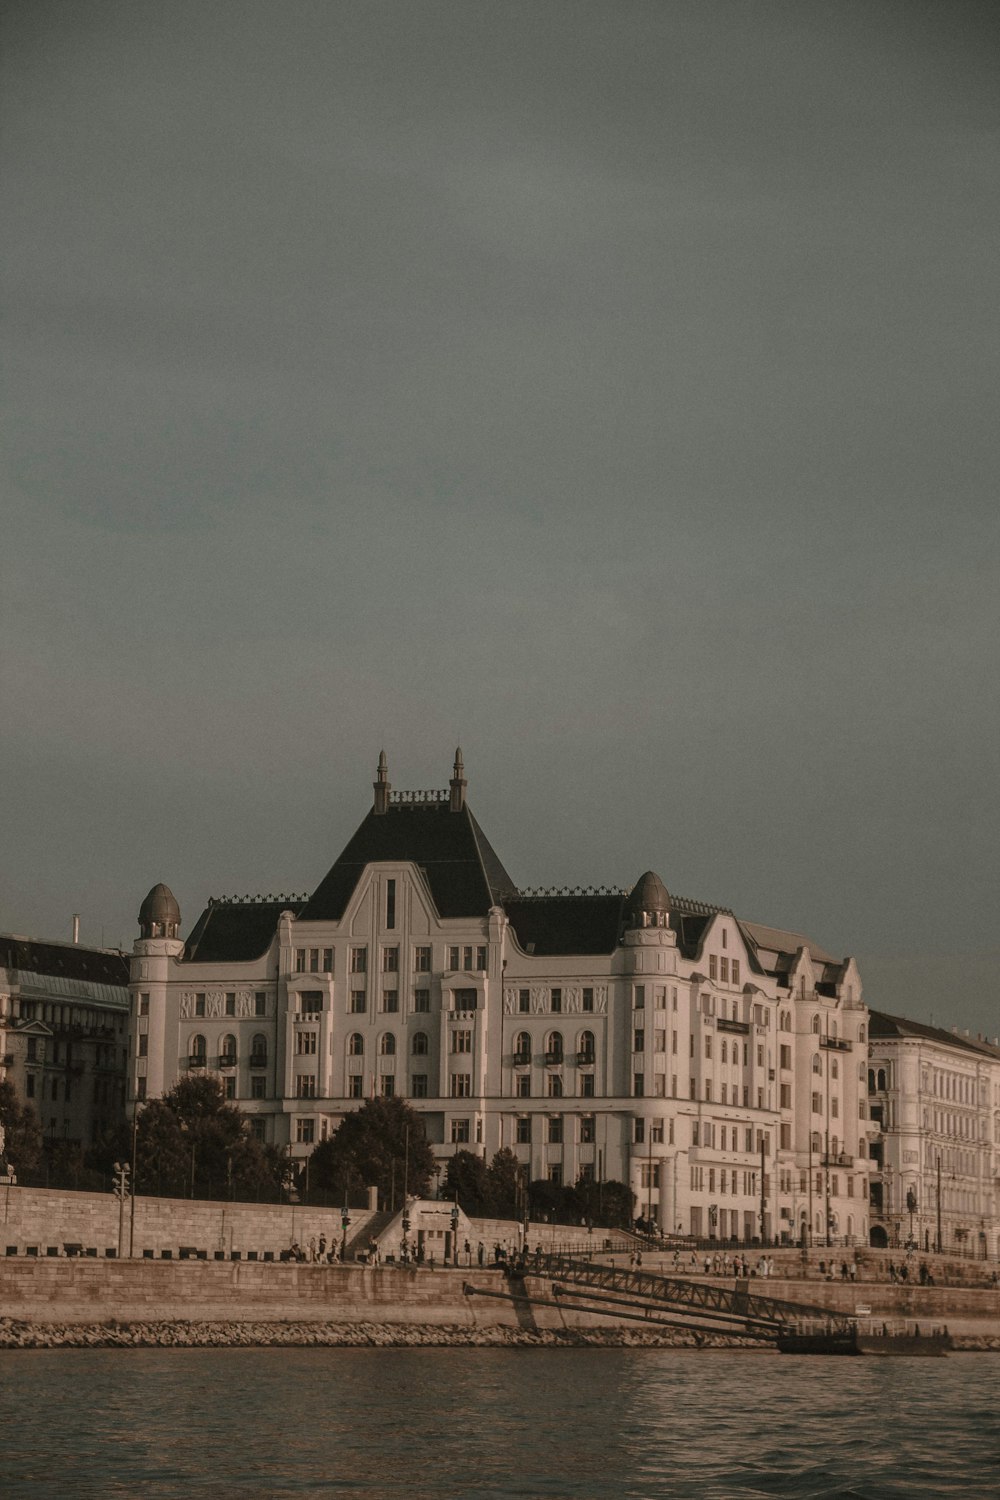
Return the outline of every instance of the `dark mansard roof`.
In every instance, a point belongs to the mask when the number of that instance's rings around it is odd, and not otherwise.
[[[995,1059],[1000,1057],[1000,1047],[984,1038],[971,1036],[885,1013],[872,1009],[869,1013],[869,1035],[872,1040],[894,1038],[898,1039],[913,1038],[926,1039],[941,1044],[973,1052],[981,1056],[985,1055]]]
[[[185,945],[183,961],[205,963],[253,961],[264,955],[272,943],[281,911],[290,910],[296,914],[301,910],[304,898],[258,900],[247,898],[243,900],[211,900],[199,918]]]
[[[87,948],[77,944],[45,942],[9,935],[0,935],[0,967],[35,974],[126,987],[129,980],[129,959],[120,952]]]

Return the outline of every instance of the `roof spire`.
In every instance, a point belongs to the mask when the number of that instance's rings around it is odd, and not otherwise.
[[[391,786],[388,780],[388,770],[385,750],[381,749],[379,754],[376,780],[373,784],[374,796],[373,812],[377,814],[385,814],[388,809]]]
[[[464,808],[467,783],[464,774],[464,766],[461,748],[457,747],[455,753],[452,778],[450,782],[450,812],[459,812]]]

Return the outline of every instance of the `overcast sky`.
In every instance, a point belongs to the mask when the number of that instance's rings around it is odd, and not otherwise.
[[[2,571],[3,832],[0,930],[66,938],[79,910],[85,941],[132,944],[140,898],[159,879],[178,895],[187,932],[209,894],[312,889],[364,814],[381,745],[397,788],[443,787],[461,741],[474,810],[519,884],[630,883],[652,866],[671,888],[858,956],[870,1005],[977,1030],[1000,1030],[998,895],[998,127],[1000,14],[992,3],[728,3],[724,0],[353,3],[7,1],[2,27],[5,314]]]

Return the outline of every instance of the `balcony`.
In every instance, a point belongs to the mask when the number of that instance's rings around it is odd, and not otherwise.
[[[596,1061],[596,1053],[592,1050],[582,1050],[577,1053],[576,1061],[578,1066],[593,1066]]]
[[[850,1154],[843,1152],[838,1153],[824,1153],[821,1155],[820,1162],[823,1167],[828,1167],[851,1168],[854,1166],[854,1159]]]
[[[218,1060],[218,1069],[231,1069],[236,1067],[237,1063],[237,1058],[235,1053],[220,1053]]]
[[[549,1049],[544,1055],[544,1061],[547,1066],[561,1066],[564,1061],[564,1055],[562,1051],[558,1049]]]
[[[525,1067],[530,1065],[531,1061],[531,1051],[521,1050],[513,1053],[513,1065],[516,1067]]]
[[[205,1054],[199,1053],[194,1053],[189,1056],[188,1065],[190,1069],[198,1069],[205,1068],[207,1064],[207,1058]]]
[[[719,1017],[716,1023],[717,1031],[728,1032],[747,1036],[750,1032],[750,1024],[742,1021]]]
[[[829,1050],[848,1052],[852,1050],[853,1044],[849,1039],[820,1035],[819,1042],[820,1047]]]

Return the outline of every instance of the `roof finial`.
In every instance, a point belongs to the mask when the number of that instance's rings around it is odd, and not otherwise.
[[[450,783],[450,812],[460,812],[465,807],[465,795],[467,784],[464,774],[464,766],[461,748],[456,748],[453,770],[453,776]]]
[[[373,811],[377,814],[387,813],[391,788],[388,778],[387,756],[383,748],[379,754],[376,780],[373,784],[374,798]]]

